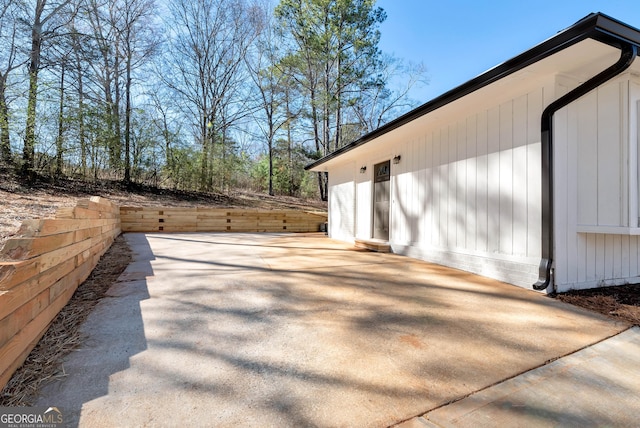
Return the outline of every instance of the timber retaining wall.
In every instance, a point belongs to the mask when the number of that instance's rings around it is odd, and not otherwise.
[[[76,207],[59,208],[54,219],[27,220],[23,222],[17,237],[8,240],[0,252],[0,389],[4,387],[16,369],[20,366],[62,308],[66,305],[78,286],[87,278],[102,256],[121,232],[119,206],[99,197],[78,201]]]
[[[327,214],[323,213],[288,210],[270,210],[226,209],[201,207],[185,208],[130,207],[121,207],[122,232],[129,232],[281,232],[318,232],[327,220]]]
[[[77,202],[75,207],[57,209],[55,219],[25,220],[16,237],[8,240],[0,252],[0,390],[5,386],[15,371],[19,368],[58,313],[68,302],[78,286],[87,278],[120,232],[318,232],[327,220],[327,213],[321,213],[287,210],[259,210],[196,208],[121,207],[99,196]]]

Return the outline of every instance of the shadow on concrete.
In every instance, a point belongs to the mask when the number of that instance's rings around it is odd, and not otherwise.
[[[133,261],[110,288],[82,326],[81,334],[85,339],[80,347],[66,358],[63,366],[67,375],[63,380],[47,385],[41,393],[37,405],[57,406],[62,408],[66,426],[78,426],[83,404],[108,394],[111,376],[130,367],[130,358],[147,349],[147,344],[140,302],[149,298],[146,278],[154,276],[150,262],[153,258],[153,254],[144,235],[126,235],[127,241],[133,253]]]
[[[330,240],[288,235],[162,234],[145,235],[128,234],[127,239],[137,255],[131,272],[143,271],[144,277],[113,285],[113,295],[93,322],[98,339],[89,334],[89,343],[75,357],[103,367],[84,377],[71,377],[63,383],[85,392],[65,400],[83,412],[83,426],[118,424],[118,412],[125,412],[128,426],[138,425],[277,426],[387,426],[423,413],[580,348],[624,329],[603,318],[526,290],[440,266],[393,255],[349,251],[349,247]]]
[[[473,394],[459,401],[435,410],[401,427],[420,426],[419,422],[429,425],[445,426],[478,427],[510,426],[516,424],[522,426],[568,426],[575,427],[636,426],[637,414],[633,410],[640,406],[638,387],[640,376],[635,368],[640,362],[640,328],[634,327],[612,338],[584,349],[546,365]]]

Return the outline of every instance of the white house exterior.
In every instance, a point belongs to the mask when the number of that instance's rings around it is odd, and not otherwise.
[[[329,172],[329,233],[332,238],[348,241],[375,239],[388,240],[393,252],[469,271],[520,286],[555,291],[640,282],[640,187],[639,182],[640,60],[634,59],[640,42],[640,31],[603,14],[592,14],[548,40],[308,166],[310,170]],[[550,130],[546,133],[544,116],[550,118]]]

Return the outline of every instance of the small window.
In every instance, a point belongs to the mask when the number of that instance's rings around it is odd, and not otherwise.
[[[375,182],[382,182],[390,180],[390,160],[382,163],[375,165],[374,170],[375,178]]]

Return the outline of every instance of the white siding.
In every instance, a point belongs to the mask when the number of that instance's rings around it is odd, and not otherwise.
[[[540,236],[540,142],[539,119],[542,111],[544,90],[541,88],[516,98],[451,122],[416,130],[412,137],[397,144],[394,149],[402,152],[402,161],[393,168],[393,193],[391,243],[396,252],[475,272],[529,288],[535,280],[541,255]]]
[[[373,166],[369,165],[364,173],[360,173],[360,167],[365,166],[364,164],[360,166],[356,165],[357,172],[356,177],[356,222],[355,226],[356,230],[356,238],[365,239],[371,238],[372,224],[372,213],[371,208],[373,203],[372,198],[372,188]]]
[[[336,239],[347,241],[353,241],[355,233],[355,164],[349,163],[333,170],[329,171],[329,236]]]
[[[640,281],[640,243],[638,223],[638,117],[637,106],[640,99],[640,85],[627,73],[586,95],[557,114],[555,150],[555,231],[556,237],[555,280],[558,291],[608,285],[614,285]]]
[[[332,167],[330,171],[330,235],[335,238],[352,241],[354,237],[371,238],[372,174],[374,164],[401,155],[400,164],[392,164],[390,243],[394,252],[466,270],[529,288],[536,279],[541,255],[541,167],[540,118],[544,107],[581,82],[566,77],[541,81],[516,95],[457,114],[451,113],[437,117],[425,116],[386,134],[352,155],[358,161]],[[638,184],[640,79],[625,74],[557,112],[554,117],[555,201],[554,232],[554,278],[558,291],[640,280],[640,188]],[[360,166],[367,166],[366,174],[359,174]]]
[[[410,233],[415,224],[414,220],[406,209],[398,210],[395,208],[400,206],[406,207],[410,204],[407,202],[413,198],[413,184],[411,178],[411,167],[412,161],[409,154],[406,150],[406,144],[398,144],[395,148],[397,152],[404,155],[401,163],[396,165],[391,162],[391,169],[392,173],[391,182],[391,197],[390,216],[392,219],[390,222],[390,238],[407,243],[411,241]]]

